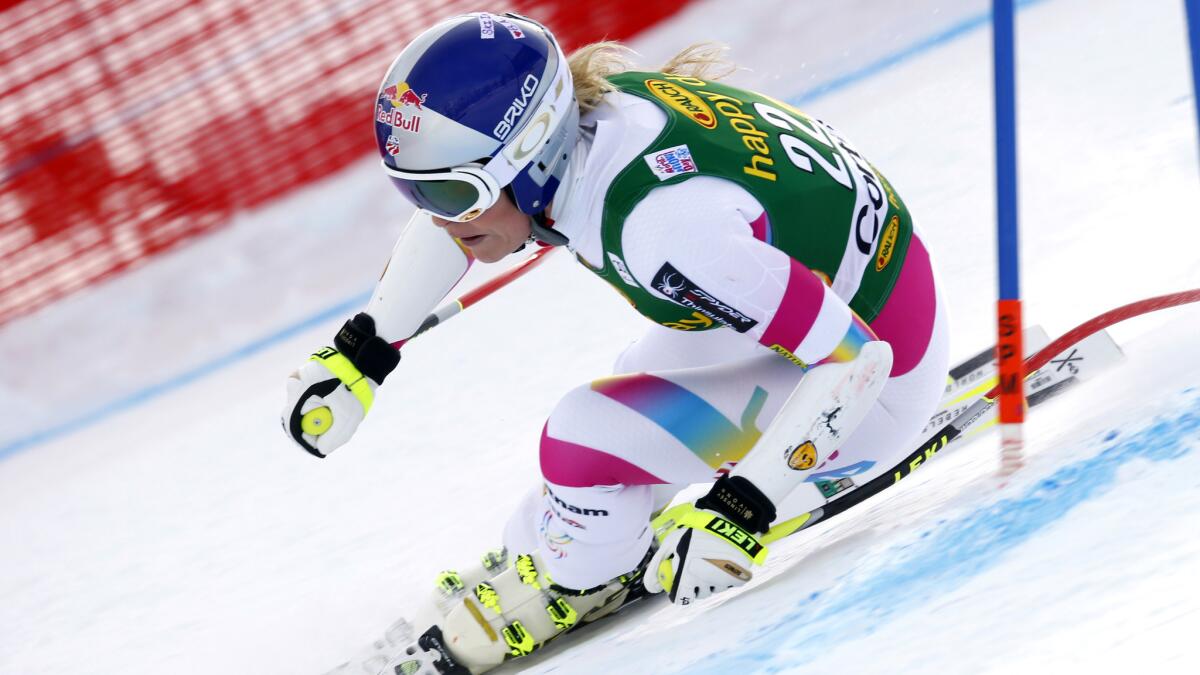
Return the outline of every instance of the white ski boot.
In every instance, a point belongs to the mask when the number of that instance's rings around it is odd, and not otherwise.
[[[528,655],[550,640],[578,626],[611,614],[632,599],[644,595],[640,569],[601,586],[580,591],[559,587],[542,571],[539,555],[518,555],[511,565],[494,574],[486,567],[467,576],[445,571],[439,577],[433,603],[415,624],[429,627],[386,665],[382,672],[387,675],[478,675],[494,668],[509,659]]]

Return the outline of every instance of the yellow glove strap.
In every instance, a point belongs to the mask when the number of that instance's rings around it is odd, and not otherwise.
[[[364,410],[364,414],[369,411],[373,403],[373,393],[369,385],[369,381],[354,365],[349,359],[332,347],[326,347],[313,354],[310,360],[319,362],[338,378],[348,388],[361,404]]]
[[[767,548],[750,532],[715,513],[698,509],[691,503],[685,503],[672,508],[651,522],[660,539],[670,530],[681,527],[703,530],[713,535],[726,540],[729,544],[740,551],[754,564],[764,565],[767,555]]]

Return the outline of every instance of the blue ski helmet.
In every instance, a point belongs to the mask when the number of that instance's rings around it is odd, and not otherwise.
[[[533,215],[544,212],[552,199],[568,164],[567,158],[578,137],[579,114],[566,56],[549,30],[535,21],[513,14],[472,13],[445,20],[416,37],[392,63],[379,89],[374,116],[375,135],[385,172],[404,196],[418,207],[440,217],[461,222],[471,220],[495,203],[507,187],[520,211]]]

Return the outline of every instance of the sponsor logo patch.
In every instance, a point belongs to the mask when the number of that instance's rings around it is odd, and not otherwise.
[[[411,106],[418,111],[422,110],[427,94],[417,94],[405,81],[386,88],[382,91],[376,106],[376,122],[389,125],[393,132],[400,131],[416,134],[420,133],[421,116],[411,111],[406,114],[405,109]],[[394,156],[400,153],[401,138],[393,133],[387,140],[385,148],[389,154]],[[390,104],[390,110],[385,106],[384,102]]]
[[[415,134],[420,133],[420,128],[421,116],[413,114],[405,115],[403,111],[399,109],[385,110],[383,105],[377,105],[376,116],[376,121],[391,126],[394,131],[402,131]],[[392,151],[389,146],[389,152],[394,155],[398,153]],[[394,141],[389,137],[389,145]]]
[[[622,259],[611,251],[607,254],[614,269],[620,278],[628,285],[636,287],[641,287],[634,279]]]
[[[715,129],[717,125],[717,118],[707,103],[691,91],[677,84],[656,79],[647,79],[644,83],[650,93],[701,126],[707,129]]]
[[[697,328],[706,329],[713,326],[714,320],[697,311],[692,313],[692,317],[681,319],[678,321],[666,322],[662,323],[663,326],[677,330],[692,330]]]
[[[506,18],[502,17],[495,17],[495,21],[507,29],[513,39],[524,39],[526,36],[522,29],[514,23]]]
[[[662,181],[678,175],[697,172],[697,168],[689,148],[685,144],[663,150],[659,152],[647,154],[643,158],[653,173]]]
[[[493,130],[493,135],[500,140],[505,140],[526,110],[532,96],[535,92],[539,83],[539,79],[536,75],[528,73],[522,83],[520,91],[509,106],[502,117]]]
[[[815,445],[810,441],[806,441],[788,451],[787,459],[787,463],[790,468],[796,470],[807,470],[812,468],[816,465],[817,453]]]
[[[601,509],[581,508],[568,503],[563,500],[551,491],[545,489],[546,494],[550,496],[554,503],[563,509],[575,514],[589,516],[596,516],[601,517],[610,515],[607,510]]]
[[[898,215],[893,215],[888,224],[879,242],[875,264],[875,270],[878,272],[884,270],[890,263],[898,236],[900,219]]]
[[[773,167],[775,160],[771,158],[771,149],[765,140],[768,134],[755,126],[756,116],[748,113],[743,109],[745,102],[734,97],[705,90],[700,90],[700,94],[715,107],[717,113],[725,117],[731,128],[739,134],[745,148],[751,152],[748,163],[743,166],[743,172],[747,175],[774,183],[778,177]]]
[[[480,29],[480,39],[494,39],[494,24],[492,16],[486,13],[480,13],[477,17]]]
[[[700,288],[667,262],[657,272],[652,283],[653,287],[668,298],[685,306],[693,309],[708,318],[743,334],[757,325],[757,321],[749,317]]]
[[[418,94],[413,90],[409,86],[405,81],[386,88],[383,91],[384,96],[389,100],[394,108],[399,108],[410,105],[415,106],[418,110],[422,110],[427,94]]]
[[[853,480],[849,478],[842,478],[835,480],[820,480],[814,481],[816,486],[824,497],[830,498],[854,486]]]
[[[715,517],[705,526],[705,530],[723,538],[743,551],[752,558],[756,556],[762,551],[763,547],[753,535],[735,524],[720,517]]]
[[[786,358],[794,364],[802,368],[808,368],[808,365],[802,360],[795,356],[795,354],[780,344],[777,343],[772,345],[768,348],[778,353]]]

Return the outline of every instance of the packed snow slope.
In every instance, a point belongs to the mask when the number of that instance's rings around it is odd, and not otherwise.
[[[606,374],[614,358],[645,326],[617,295],[561,253],[526,278],[411,344],[353,443],[320,462],[286,442],[278,426],[284,377],[363,303],[409,210],[368,159],[345,174],[256,213],[199,243],[0,329],[0,406],[0,674],[319,673],[348,657],[431,591],[434,572],[471,561],[494,543],[511,507],[537,479],[536,444],[542,423],[563,391]],[[902,484],[842,517],[775,546],[769,566],[744,590],[686,610],[653,599],[506,672],[846,672],[883,673],[1198,672],[1200,532],[1200,310],[1191,306],[1113,328],[1128,357],[1122,366],[1034,411],[1028,427],[1029,465],[1003,490],[995,486],[996,442],[988,437],[950,451]],[[1022,4],[1018,22],[1022,246],[1026,317],[1053,335],[1120,303],[1200,285],[1199,165],[1182,4],[1176,0],[1044,0]],[[649,67],[695,40],[722,39],[743,67],[732,80],[788,99],[840,128],[885,172],[914,212],[939,265],[950,309],[955,356],[964,357],[990,343],[995,287],[990,37],[984,1],[704,1],[635,42]],[[467,285],[507,267],[474,269]]]

